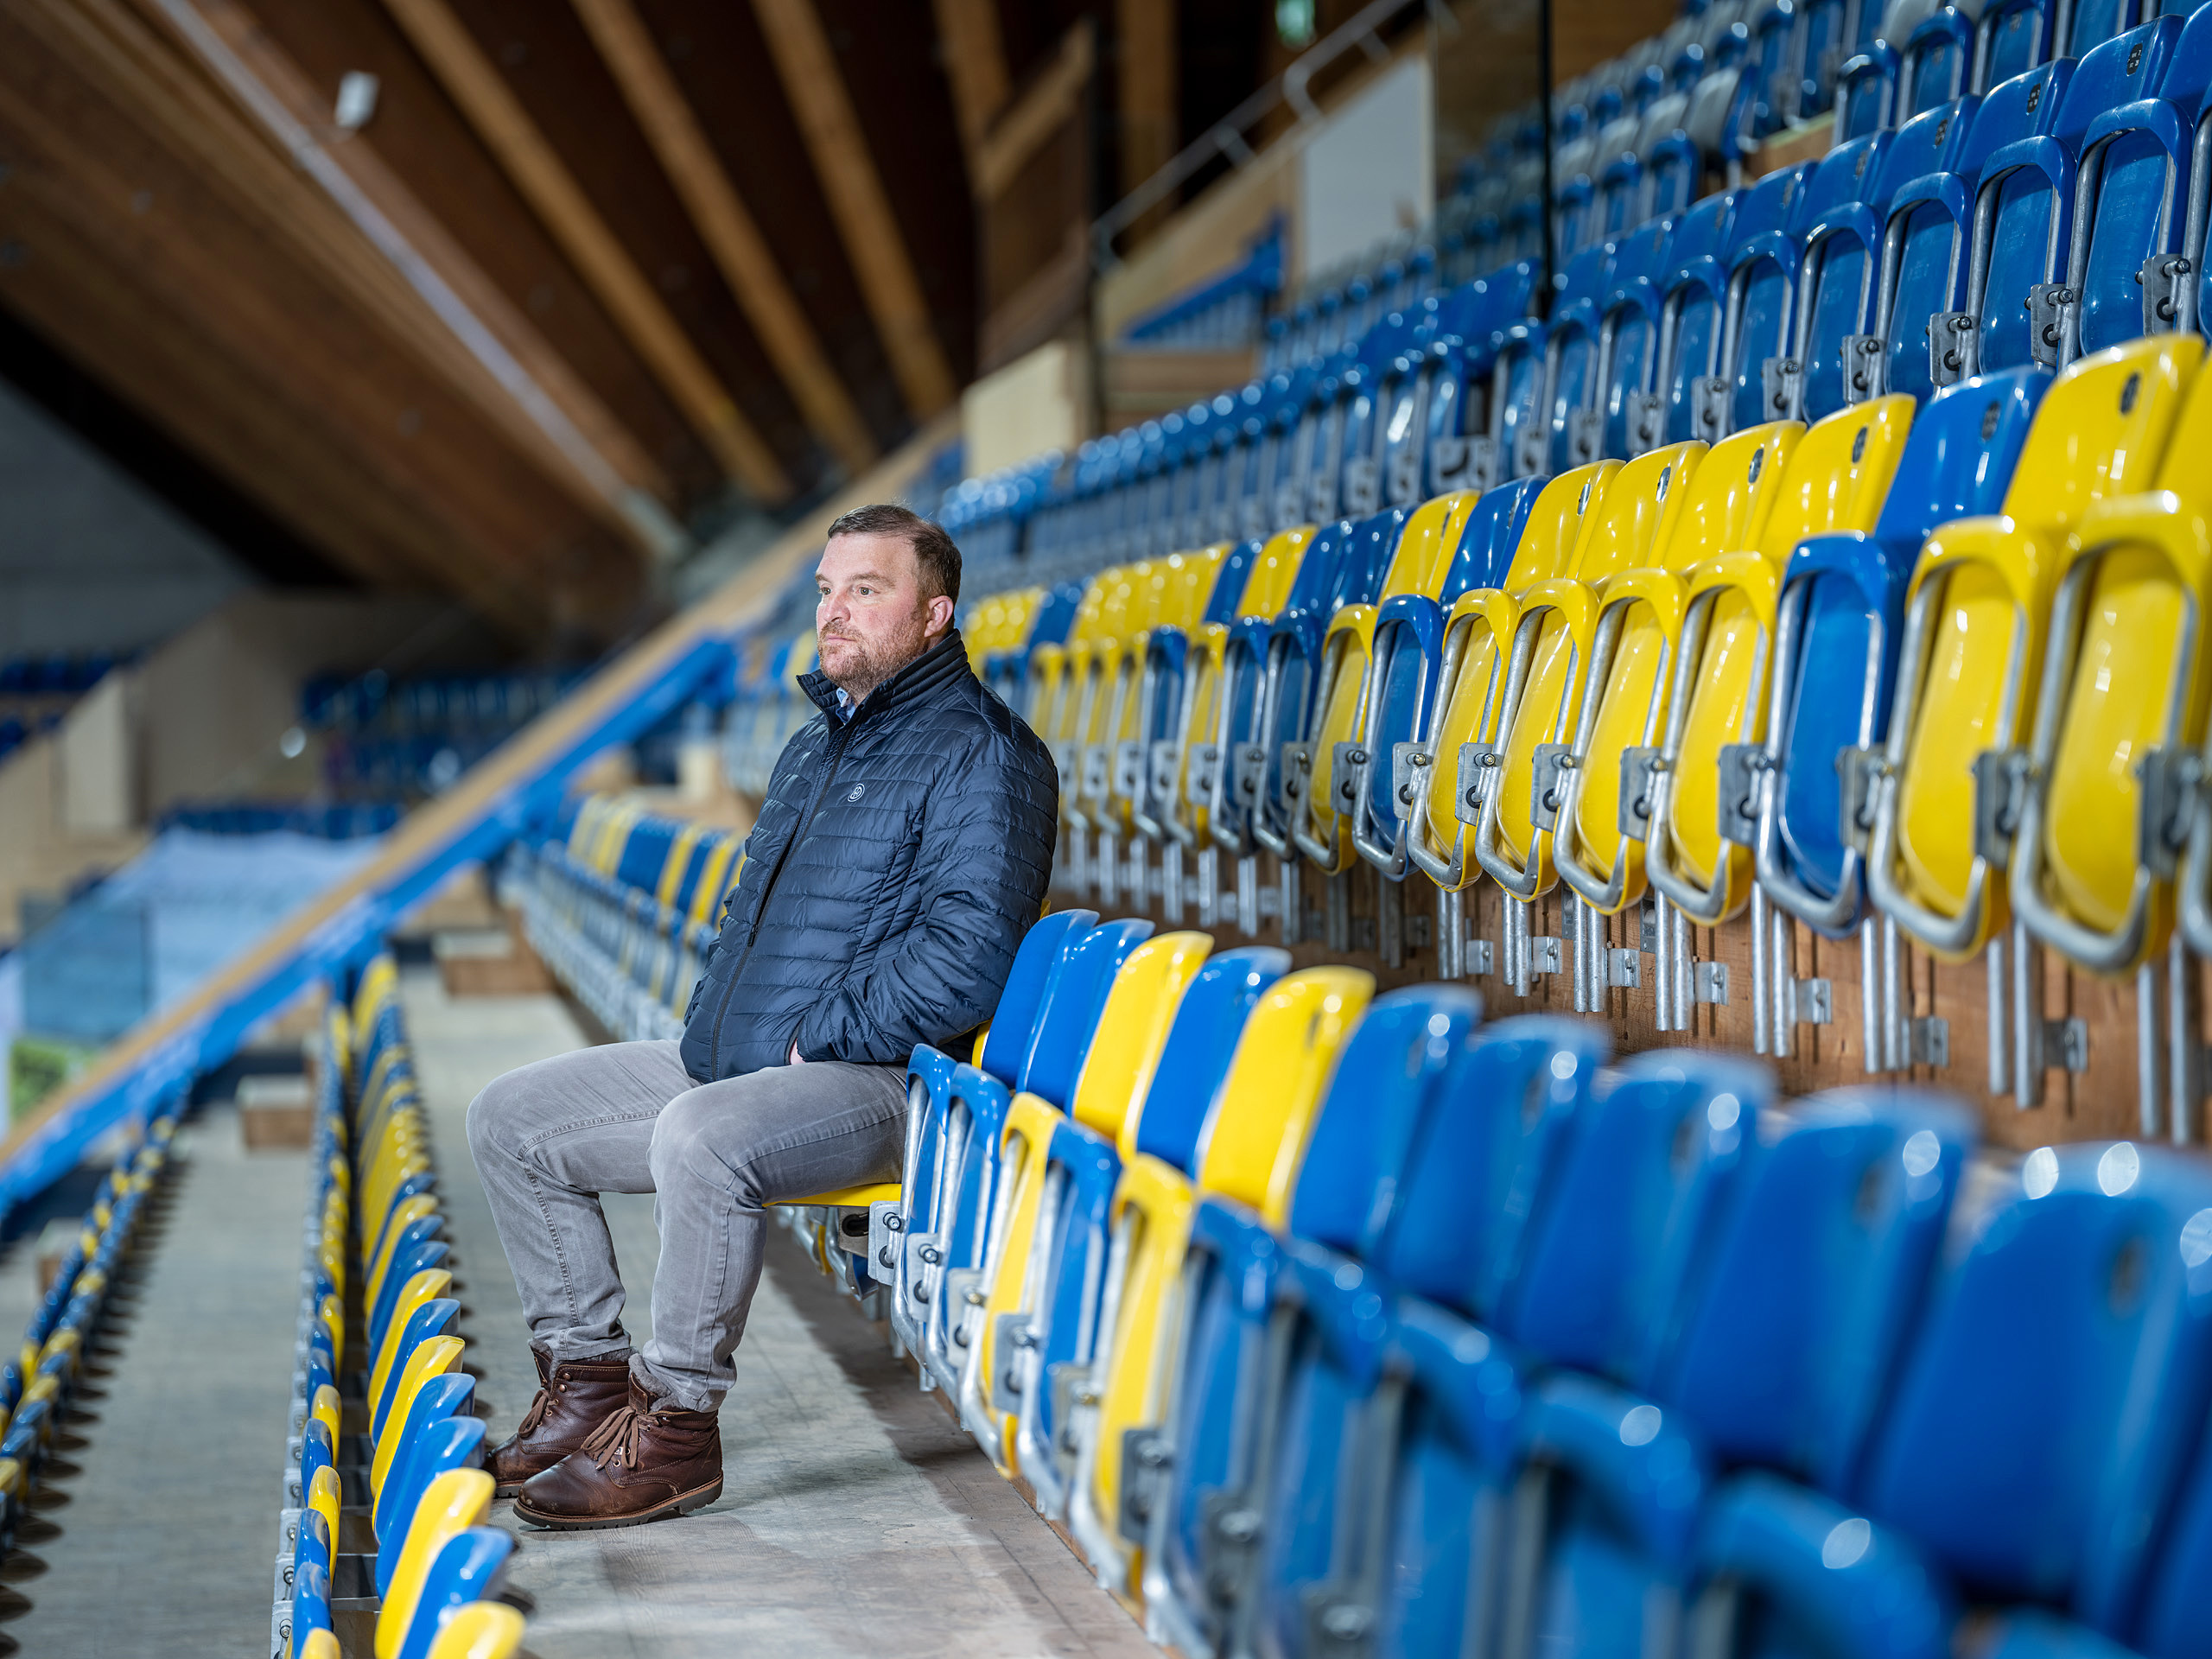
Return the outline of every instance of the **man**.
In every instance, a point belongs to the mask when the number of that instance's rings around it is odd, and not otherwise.
[[[961,556],[944,531],[899,506],[868,505],[836,520],[817,569],[820,669],[800,682],[820,710],[779,757],[679,1042],[620,1043],[551,1058],[495,1079],[470,1106],[469,1141],[519,1293],[543,1386],[515,1433],[486,1464],[523,1518],[558,1529],[630,1525],[703,1507],[722,1490],[717,1413],[761,1268],[766,1203],[898,1176],[904,1151],[906,1059],[918,1042],[946,1046],[987,1022],[1047,887],[1057,822],[1057,772],[1042,743],[973,676],[954,625]],[[633,1353],[621,1323],[624,1294],[598,1193],[654,1192],[660,1236],[650,1341]]]

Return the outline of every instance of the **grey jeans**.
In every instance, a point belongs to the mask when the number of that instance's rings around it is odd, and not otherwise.
[[[598,1193],[652,1192],[661,1245],[653,1285],[652,1336],[631,1367],[649,1391],[689,1410],[714,1410],[735,1376],[732,1362],[760,1277],[768,1202],[898,1177],[902,1160],[906,1096],[903,1067],[826,1062],[781,1066],[700,1086],[684,1071],[674,1040],[595,1046],[544,1059],[497,1077],[470,1104],[467,1136],[536,1346],[556,1362],[619,1354],[631,1348],[620,1319],[626,1297]]]

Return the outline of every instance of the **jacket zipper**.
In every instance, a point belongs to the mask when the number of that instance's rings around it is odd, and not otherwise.
[[[827,766],[798,827],[779,853],[762,892],[745,944],[734,962],[716,1009],[710,1052],[710,1081],[719,1080],[720,1046],[724,1020],[741,970],[749,955],[779,875],[790,854],[808,831],[820,802],[836,775],[847,741],[861,712],[855,710],[850,719],[841,723],[830,741]]]

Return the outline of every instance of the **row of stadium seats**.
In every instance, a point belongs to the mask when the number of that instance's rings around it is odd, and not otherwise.
[[[1970,1630],[1975,1653],[2177,1658],[2212,1652],[2201,1602],[2212,1553],[2212,1174],[2195,1159],[2128,1141],[1986,1153],[1970,1113],[1924,1091],[1850,1090],[1784,1103],[1757,1063],[1678,1050],[1611,1065],[1599,1027],[1551,1016],[1483,1025],[1478,996],[1446,985],[1375,995],[1370,976],[1337,966],[1292,972],[1287,953],[1074,910],[1035,925],[972,1065],[924,1046],[914,1052],[905,1185],[824,1195],[785,1213],[817,1259],[878,1310],[988,1455],[1076,1539],[1103,1585],[1141,1610],[1151,1636],[1186,1655],[1792,1653],[1942,1658]]]
[[[90,690],[120,660],[110,652],[73,653],[60,652],[40,656],[0,656],[0,699],[73,696]]]
[[[542,842],[518,844],[503,871],[502,887],[522,912],[527,938],[544,963],[609,1031],[638,1041],[679,1036],[683,1012],[720,925],[720,900],[735,883],[741,859],[741,836],[646,813],[632,804],[597,797],[566,804]]]
[[[302,721],[313,729],[356,734],[442,735],[471,728],[513,729],[554,705],[589,671],[584,668],[556,671],[452,675],[394,680],[380,670],[359,676],[328,674],[312,678],[302,690]]]
[[[1779,421],[1407,507],[1109,567],[1086,583],[990,595],[969,612],[967,644],[979,671],[1052,747],[1062,777],[1061,887],[1107,905],[1280,928],[1287,944],[1310,931],[1306,881],[1321,881],[1324,942],[1351,949],[1348,872],[1368,864],[1381,876],[1377,949],[1395,967],[1409,929],[1431,931],[1442,977],[1493,972],[1523,995],[1537,972],[1569,973],[1579,1011],[1652,974],[1661,1030],[1684,1029],[1697,1000],[1687,933],[1751,912],[1754,1047],[1789,1054],[1802,1010],[1789,976],[1789,921],[1860,943],[1866,1069],[1896,1071],[1910,1061],[1897,967],[1899,934],[1943,960],[1988,959],[1993,1092],[2040,1098],[2044,1023],[2032,952],[2045,948],[2096,974],[2137,976],[2148,1027],[2138,1077],[2146,1134],[2170,1094],[2176,1135],[2189,1134],[2184,1018],[2160,1036],[2153,968],[2212,950],[2212,858],[2189,849],[2211,819],[2196,790],[2206,685],[2193,613],[2208,585],[2196,527],[2212,507],[2212,385],[2200,336],[2169,332],[2075,359],[2057,375],[2034,365],[1847,405],[1809,426]],[[791,681],[811,640],[752,652],[776,674],[741,679],[730,716],[733,779],[762,776],[806,705]],[[1466,937],[1465,893],[1487,878],[1509,899],[1497,940]],[[1530,902],[1560,892],[1569,918],[1564,941],[1529,938]],[[1261,855],[1275,860],[1280,887],[1262,890]]]
[[[1606,458],[1627,460],[1669,441],[1713,440],[1776,416],[1817,418],[1890,391],[1925,397],[1978,372],[2040,364],[2054,368],[2143,334],[2199,328],[2212,165],[2200,165],[2212,72],[2212,16],[2158,17],[2072,58],[2057,59],[1839,145],[1828,156],[1698,200],[1699,170],[1609,175],[1560,220],[1563,266],[1547,321],[1534,321],[1541,271],[1525,257],[1491,267],[1481,279],[1433,291],[1434,255],[1420,248],[1345,289],[1339,303],[1294,314],[1279,366],[1248,385],[1085,446],[1069,465],[1052,454],[950,492],[939,512],[969,554],[978,585],[1078,579],[1107,563],[1263,534]]]
[[[334,995],[322,1042],[291,1414],[271,1642],[272,1659],[344,1659],[337,1615],[373,1612],[373,1659],[508,1659],[520,1646],[524,1620],[500,1595],[513,1537],[486,1523],[493,1479],[480,1466],[486,1424],[474,1411],[474,1380],[463,1368],[464,1342],[448,1330],[458,1313],[426,1122],[399,1009],[393,960],[380,955],[360,975],[349,1002]],[[365,1525],[372,1553],[342,1548]]]
[[[73,1392],[83,1378],[90,1353],[149,1197],[166,1167],[177,1121],[173,1104],[162,1104],[101,1180],[80,1226],[26,1330],[18,1353],[0,1368],[0,1559],[17,1546],[17,1528],[29,1514],[29,1501],[42,1467],[60,1441]]]

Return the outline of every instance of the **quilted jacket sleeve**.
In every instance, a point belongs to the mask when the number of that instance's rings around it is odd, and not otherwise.
[[[916,868],[926,885],[916,919],[893,952],[810,1007],[797,1030],[797,1044],[804,1059],[904,1064],[918,1043],[943,1045],[984,1024],[995,1009],[1021,938],[1039,914],[1050,878],[1057,819],[1057,782],[1052,761],[1039,745],[999,730],[943,771],[927,804]]]

